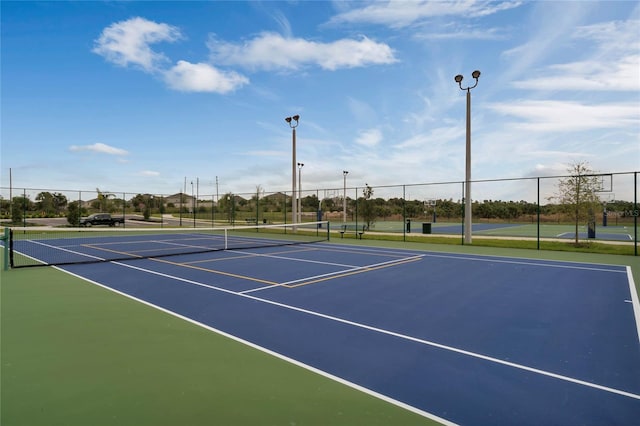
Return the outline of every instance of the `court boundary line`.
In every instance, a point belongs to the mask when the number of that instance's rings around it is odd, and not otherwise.
[[[54,265],[53,268],[67,274],[71,275],[84,281],[100,287],[180,319],[213,332],[227,338],[297,366],[366,394],[434,421],[442,423],[445,426],[459,426],[458,424],[423,410],[370,389],[297,360],[280,353],[234,335],[157,305],[98,282],[64,269]],[[117,262],[109,262],[123,266],[128,266],[128,265]],[[208,285],[194,282],[190,284],[203,285],[209,287]],[[236,292],[228,291],[229,293],[242,296]],[[144,272],[153,273],[153,271],[143,270]],[[223,288],[218,290],[226,291]],[[251,298],[251,296],[243,296]]]
[[[614,388],[559,374],[481,354],[423,339],[383,329],[325,314],[271,300],[237,292],[211,285],[135,266],[120,262],[109,262],[120,266],[194,285],[203,287],[233,295],[295,311],[363,329],[429,346],[478,359],[533,373],[563,381],[635,399],[640,401],[640,395]]]
[[[384,268],[396,266],[419,260],[424,256],[415,256],[410,258],[396,259],[376,264],[361,266],[351,266],[351,269],[331,272],[289,281],[267,286],[236,292],[239,294],[246,294],[278,287],[295,288],[320,282],[352,275],[357,274],[364,273]],[[330,265],[337,265],[332,263],[326,263]],[[294,283],[298,283],[300,284],[290,285]],[[286,259],[289,260],[297,260],[295,259]]]
[[[635,284],[633,277],[631,268],[630,266],[626,266],[627,275],[629,284],[629,290],[630,290],[632,306],[636,323],[636,327],[638,335],[639,343],[640,341],[640,301],[637,294]]]
[[[516,257],[493,255],[458,253],[439,252],[424,250],[399,249],[395,252],[402,252],[408,256],[414,255],[421,252],[426,257],[438,257],[465,260],[484,261],[494,261],[500,263],[509,263],[557,268],[562,268],[592,270],[598,271],[624,273],[627,265],[585,262],[566,260],[540,259],[529,257]],[[388,252],[392,250],[385,247],[371,246],[367,250],[366,246],[357,248],[365,253],[370,252]],[[336,248],[336,246],[328,246],[323,243],[317,243],[316,246]],[[606,266],[617,268],[616,270],[612,269],[605,269]],[[598,266],[601,268],[585,266],[590,265]],[[345,246],[341,246],[347,249],[343,251],[351,251]]]

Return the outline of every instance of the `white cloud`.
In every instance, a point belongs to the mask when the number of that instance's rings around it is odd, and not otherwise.
[[[611,61],[594,61],[576,62],[551,66],[549,68],[551,75],[522,81],[517,81],[512,84],[518,88],[536,90],[573,90],[596,91],[640,91],[640,80],[637,73],[640,68],[640,55],[630,55]]]
[[[592,40],[601,46],[605,47],[607,51],[615,50],[622,51],[637,50],[640,46],[640,40],[638,37],[638,28],[640,25],[640,20],[636,19],[631,19],[623,21],[611,21],[590,25],[578,27],[575,31],[572,38]]]
[[[529,78],[525,81],[517,81],[513,84],[516,88],[539,90],[573,90],[596,91],[635,91],[640,90],[640,80],[637,73],[640,68],[640,42],[637,29],[640,25],[640,21],[635,20],[598,23],[594,25],[578,27],[572,35],[572,39],[589,43],[585,51],[589,53],[589,59],[553,65],[538,71],[545,76]]]
[[[179,61],[176,65],[164,73],[165,81],[171,89],[188,92],[207,92],[226,93],[232,91],[249,83],[249,79],[233,71],[226,72],[218,69],[208,64],[202,63],[193,64],[185,61]]]
[[[70,146],[69,150],[75,152],[84,151],[88,151],[112,155],[128,155],[128,151],[118,148],[113,147],[102,143],[96,143],[91,145],[85,145],[81,146],[75,145]]]
[[[625,127],[636,127],[640,125],[637,104],[627,103],[588,105],[574,102],[550,100],[546,101],[538,101],[533,100],[508,103],[489,104],[488,107],[500,113],[517,117],[526,120],[522,123],[514,124],[515,127],[529,131],[562,132],[603,129],[617,129]]]
[[[387,64],[396,62],[393,51],[387,44],[375,42],[363,35],[359,40],[351,39],[343,39],[328,43],[323,43],[297,38],[286,38],[277,33],[265,32],[243,44],[224,42],[211,34],[208,44],[213,62],[228,65],[237,65],[252,69],[271,70],[283,69],[288,70],[295,70],[307,65],[317,65],[324,69],[331,70],[359,67],[375,64]]]
[[[151,177],[155,177],[160,176],[160,172],[147,170],[146,170],[139,172],[140,177],[141,176]]]
[[[368,147],[374,147],[380,144],[383,138],[382,132],[376,128],[361,131],[356,139],[356,143],[363,146]]]
[[[385,25],[394,28],[401,28],[429,18],[449,16],[478,17],[490,15],[505,10],[520,6],[523,2],[515,1],[503,2],[470,0],[464,1],[432,1],[428,0],[416,1],[391,0],[374,2],[364,7],[354,9],[338,14],[331,19],[330,23],[371,23]]]
[[[179,59],[174,66],[166,67],[170,60],[164,54],[153,50],[150,45],[161,42],[173,42],[183,37],[177,27],[137,17],[115,23],[106,28],[95,42],[93,52],[102,56],[108,61],[121,66],[136,66],[149,73],[160,75],[169,88],[180,91],[195,92],[228,93],[249,83],[249,79],[238,72],[223,70],[209,63],[194,63]],[[292,38],[273,33],[263,33],[244,44],[236,44],[219,40],[211,36],[208,43],[214,63],[247,67],[251,69],[271,70],[278,69],[296,69],[309,64],[317,65],[324,69],[332,70],[396,62],[392,50],[387,44],[377,43],[367,38],[338,40],[330,43],[322,43],[296,38]],[[288,21],[281,15],[278,20],[286,30]]]
[[[167,24],[150,21],[140,17],[136,17],[125,21],[117,22],[104,29],[100,37],[96,40],[93,52],[102,56],[110,62],[121,66],[136,65],[148,72],[154,72],[159,65],[168,60],[163,54],[153,51],[149,45],[163,41],[172,42],[178,40],[181,36],[179,29]]]
[[[415,34],[414,38],[418,40],[445,40],[449,39],[456,40],[503,40],[507,38],[508,30],[504,28],[490,28],[467,25],[461,25],[457,23],[451,23],[434,29],[429,26],[429,31]]]

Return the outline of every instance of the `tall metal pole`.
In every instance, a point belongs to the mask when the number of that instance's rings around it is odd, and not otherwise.
[[[296,131],[295,126],[292,130],[292,223],[295,224],[297,223],[297,202],[296,179]]]
[[[456,83],[458,83],[461,90],[466,90],[466,151],[465,174],[465,207],[464,230],[464,238],[463,243],[468,244],[472,244],[472,210],[471,187],[471,97],[470,90],[476,87],[478,83],[478,79],[481,74],[477,69],[472,74],[472,76],[475,80],[475,85],[463,88],[461,84],[463,79],[462,75],[455,76]]]
[[[465,174],[465,244],[472,244],[472,211],[471,188],[471,97],[470,90],[467,90],[466,99],[466,151]]]
[[[346,171],[343,171],[343,222],[346,222],[347,213],[346,204],[346,180],[347,174],[350,172]]]
[[[193,222],[193,226],[195,229],[196,225],[196,209],[194,191],[194,185],[193,181],[191,181],[192,193],[192,206]]]
[[[289,125],[292,129],[292,195],[292,222],[294,226],[297,221],[297,203],[296,196],[297,198],[296,187],[296,128],[298,125],[299,119],[299,115],[295,115],[291,117],[286,117],[285,120]]]
[[[302,194],[301,175],[301,170],[304,165],[304,163],[297,163],[298,169],[298,223],[302,222]]]
[[[219,187],[218,176],[216,176],[216,183],[215,181],[216,187],[216,200],[213,207],[214,211],[216,210],[219,203]],[[215,218],[214,221],[213,226],[215,226]]]
[[[12,180],[12,170],[13,169],[9,168],[9,217],[10,215],[12,222],[13,220],[13,196],[12,189],[13,191]],[[79,210],[81,206],[79,204]],[[81,216],[80,214],[79,217]]]

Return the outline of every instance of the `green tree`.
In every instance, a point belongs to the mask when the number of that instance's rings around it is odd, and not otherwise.
[[[11,204],[10,200],[6,199],[1,196],[0,197],[0,208],[1,212],[0,216],[3,218],[10,216],[10,208]]]
[[[40,211],[42,216],[48,217],[52,216],[55,212],[53,199],[53,195],[49,192],[41,192],[35,197],[36,203],[36,209]]]
[[[361,213],[366,225],[366,229],[370,229],[371,225],[375,222],[376,212],[374,200],[372,200],[373,192],[373,188],[365,183],[365,187],[363,190],[363,195],[361,205]]]
[[[112,212],[111,205],[111,198],[115,198],[115,194],[111,193],[102,192],[99,188],[95,188],[98,194],[97,197],[97,208],[102,212]]]
[[[77,200],[72,202],[67,205],[67,221],[70,225],[75,226],[79,226],[79,220],[82,215],[82,211],[85,210],[80,208],[80,204]]]
[[[570,215],[575,224],[575,244],[579,244],[579,224],[590,220],[593,213],[599,206],[600,202],[597,192],[599,185],[599,180],[597,175],[595,175],[588,162],[579,162],[571,165],[567,170],[571,175],[560,179],[557,186],[557,193],[549,199],[558,202],[563,210]]]
[[[60,193],[41,192],[35,197],[36,203],[36,209],[40,211],[42,216],[50,217],[59,215],[62,209],[66,206],[67,202],[66,196]]]
[[[31,209],[32,203],[28,197],[19,196],[13,197],[12,204],[12,213],[11,211],[12,219],[12,223],[17,224],[22,223],[27,211]]]
[[[235,218],[235,199],[234,194],[230,192],[223,195],[218,202],[219,209],[223,214],[227,213],[227,219],[229,223],[233,222]]]

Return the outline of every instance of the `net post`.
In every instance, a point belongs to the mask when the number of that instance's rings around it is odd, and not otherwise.
[[[3,270],[8,272],[9,268],[9,256],[10,234],[10,228],[6,227],[5,226],[4,231],[2,236],[3,246]]]

